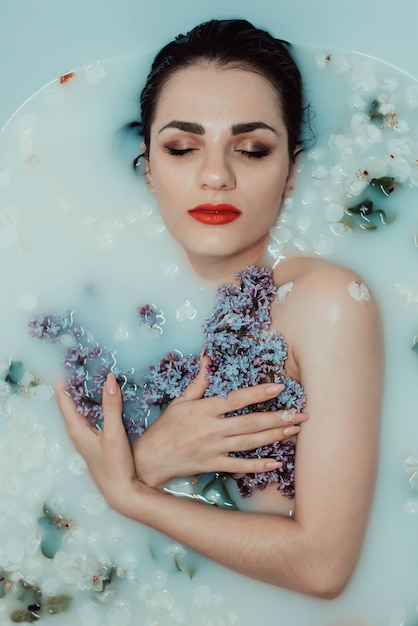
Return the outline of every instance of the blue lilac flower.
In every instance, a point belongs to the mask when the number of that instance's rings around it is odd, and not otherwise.
[[[265,382],[283,383],[285,388],[278,397],[229,413],[226,417],[258,411],[272,411],[293,408],[299,411],[305,406],[305,395],[301,385],[285,375],[285,361],[287,357],[287,344],[285,339],[275,331],[270,331],[271,320],[270,309],[277,292],[270,269],[250,267],[236,275],[239,284],[221,286],[218,290],[218,301],[211,316],[207,319],[203,327],[205,349],[211,361],[206,374],[210,384],[204,396],[226,396],[231,391]],[[255,489],[264,489],[269,483],[277,483],[282,494],[290,498],[294,497],[294,467],[295,443],[289,441],[244,452],[231,452],[232,456],[251,458],[273,457],[284,463],[280,469],[254,474],[248,474],[236,480],[242,497],[249,497]],[[174,397],[178,397],[197,372],[197,363],[194,361],[194,375],[190,376],[190,357],[174,358],[172,354],[161,361],[159,367],[151,366],[142,400],[150,407],[157,402],[161,408]],[[172,367],[175,362],[177,375],[181,370],[181,379],[173,376]]]
[[[265,382],[281,383],[285,387],[278,397],[228,413],[226,417],[254,412],[294,408],[299,411],[305,406],[305,393],[298,382],[286,376],[284,366],[287,355],[287,344],[285,339],[275,331],[270,331],[271,320],[270,309],[277,292],[270,269],[250,267],[236,275],[237,284],[223,285],[218,289],[218,300],[212,314],[206,321],[203,327],[205,349],[211,360],[206,373],[209,384],[204,396],[226,396],[231,391]],[[133,380],[133,370],[123,371],[116,364],[116,354],[100,346],[81,327],[74,324],[74,315],[72,311],[63,316],[37,316],[29,325],[33,336],[54,341],[60,340],[62,336],[69,335],[74,343],[65,350],[64,365],[70,371],[67,387],[81,413],[97,428],[102,428],[101,394],[107,373],[113,371],[121,388],[123,403],[123,418],[126,431],[133,438],[143,433],[152,407],[163,408],[182,394],[199,371],[199,360],[192,355],[184,356],[178,352],[170,352],[157,364],[151,365],[140,380]],[[244,452],[231,452],[232,456],[251,458],[276,458],[284,464],[281,468],[262,473],[248,474],[236,480],[242,497],[249,497],[255,489],[264,489],[269,483],[277,483],[282,495],[294,498],[294,467],[295,443],[288,441]],[[154,328],[165,321],[161,310],[151,304],[137,308],[140,324]]]
[[[149,408],[156,405],[161,408],[165,406],[173,399],[180,396],[199,371],[199,361],[194,356],[190,355],[186,357],[177,352],[170,352],[161,360],[158,366],[151,366],[148,372],[143,379],[143,387],[142,400]]]
[[[295,446],[291,441],[281,443],[275,443],[271,445],[258,448],[250,452],[244,452],[235,453],[235,455],[244,458],[260,458],[269,457],[280,461],[283,465],[278,470],[268,471],[260,473],[249,473],[237,479],[237,486],[242,497],[248,497],[252,495],[254,489],[262,490],[269,484],[274,483],[278,483],[282,495],[292,498],[294,497],[294,468]]]
[[[115,354],[95,342],[90,335],[86,333],[82,326],[74,325],[74,312],[71,311],[62,316],[56,314],[37,316],[29,323],[30,331],[32,336],[54,342],[63,342],[64,336],[71,339],[71,343],[65,350],[63,362],[65,367],[69,372],[66,388],[73,399],[79,412],[86,417],[91,425],[100,430],[103,426],[103,413],[101,405],[101,398],[104,384],[108,373],[113,371],[122,390],[123,406],[123,419],[128,435],[137,436],[142,434],[145,428],[142,410],[143,406],[140,402],[140,391],[137,384],[131,380],[132,371],[123,372],[117,365]]]
[[[53,341],[57,339],[68,329],[72,326],[73,320],[73,310],[63,316],[53,315],[48,315],[36,316],[29,324],[32,336],[39,338],[45,338]]]
[[[157,330],[161,335],[162,331],[161,326],[165,323],[165,319],[164,314],[162,310],[157,308],[154,304],[146,304],[137,308],[137,313],[140,325],[146,328]]]

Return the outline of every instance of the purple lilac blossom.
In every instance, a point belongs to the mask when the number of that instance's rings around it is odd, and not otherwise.
[[[139,320],[140,326],[146,329],[155,330],[161,334],[163,332],[161,326],[165,323],[165,319],[164,314],[162,310],[157,308],[154,304],[146,304],[137,308],[137,315]]]
[[[206,321],[204,328],[206,351],[211,360],[212,364],[207,377],[211,383],[205,395],[225,395],[232,390],[267,382],[271,382],[284,384],[285,388],[278,397],[228,414],[226,417],[258,411],[276,411],[282,409],[295,408],[300,411],[305,404],[305,394],[300,384],[285,375],[284,367],[287,356],[287,344],[284,338],[274,331],[269,331],[271,320],[270,309],[277,292],[271,270],[267,268],[248,267],[247,271],[237,274],[238,285],[221,287],[218,292],[220,299],[211,318]],[[237,479],[238,488],[242,497],[249,497],[254,489],[264,489],[269,483],[277,483],[282,494],[290,498],[294,497],[294,466],[295,444],[289,441],[283,443],[279,442],[253,450],[244,452],[231,452],[232,456],[251,458],[275,458],[283,463],[282,468],[257,474],[249,474]]]
[[[123,406],[123,420],[127,434],[132,438],[142,434],[145,428],[145,423],[143,417],[143,407],[140,401],[140,390],[138,384],[132,379],[132,371],[123,371],[117,366],[115,354],[97,344],[83,328],[74,324],[74,312],[71,311],[62,316],[54,315],[38,315],[29,324],[32,336],[63,344],[64,336],[70,343],[65,350],[64,359],[64,366],[69,372],[66,389],[73,399],[79,412],[86,418],[93,427],[101,430],[103,426],[103,415],[101,403],[102,393],[107,374],[111,371],[114,373],[122,392]]]
[[[158,323],[163,317],[162,311],[158,309],[155,305],[146,304],[137,308],[137,312],[139,319],[141,323],[146,324],[152,326]]]
[[[218,290],[218,301],[211,316],[203,325],[205,350],[211,360],[207,375],[210,384],[204,396],[226,396],[229,391],[266,382],[282,383],[286,387],[276,398],[229,413],[225,417],[259,411],[274,411],[293,408],[299,411],[305,406],[305,394],[299,383],[285,375],[284,366],[288,351],[285,339],[274,331],[268,331],[271,321],[270,309],[277,292],[271,270],[267,268],[250,267],[236,275],[239,284],[221,286]],[[241,497],[249,497],[255,489],[264,489],[269,483],[276,483],[283,496],[294,498],[294,466],[295,444],[288,440],[245,452],[231,452],[232,456],[251,458],[274,458],[284,463],[280,469],[249,475],[236,479]],[[174,358],[173,353],[169,353],[159,366],[152,366],[145,378],[145,387],[143,399],[145,405],[158,404],[161,408],[172,399],[179,396],[198,371],[198,361],[192,356]]]
[[[267,268],[250,267],[236,275],[239,284],[223,285],[218,289],[218,301],[211,316],[206,321],[203,328],[205,349],[211,360],[207,374],[209,385],[204,396],[226,396],[230,391],[266,382],[282,383],[286,388],[275,398],[228,413],[226,417],[254,412],[295,408],[298,412],[305,406],[305,395],[301,384],[285,375],[284,365],[287,357],[287,343],[281,335],[269,329],[271,322],[270,307],[277,293],[271,270]],[[95,428],[102,428],[101,394],[107,373],[113,371],[121,388],[123,403],[123,417],[125,428],[131,439],[144,433],[152,406],[164,408],[175,398],[180,396],[199,371],[199,360],[193,355],[184,356],[179,352],[170,352],[156,365],[151,365],[145,375],[137,382],[132,379],[132,371],[124,372],[117,367],[115,353],[101,347],[79,326],[75,326],[72,311],[63,316],[52,315],[38,316],[30,322],[31,334],[36,337],[61,342],[64,335],[72,337],[72,345],[65,350],[64,365],[70,372],[67,387],[79,410]],[[294,467],[295,443],[289,441],[276,443],[245,452],[231,452],[232,456],[251,458],[274,458],[284,463],[281,468],[261,473],[248,474],[236,479],[242,497],[249,497],[255,489],[264,489],[269,483],[277,483],[282,494],[290,498],[294,497]],[[145,305],[137,310],[142,323],[152,327],[158,321],[159,311],[154,305]]]

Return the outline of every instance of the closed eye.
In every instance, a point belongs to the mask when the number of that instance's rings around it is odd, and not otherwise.
[[[175,156],[181,157],[182,156],[193,153],[196,149],[197,148],[183,148],[185,149],[174,148],[170,146],[166,146],[166,150],[170,155]]]
[[[271,151],[268,147],[267,149],[252,151],[242,150],[238,150],[239,153],[248,158],[261,159],[267,156],[271,153]]]
[[[270,148],[259,150],[236,150],[237,153],[247,158],[254,159],[261,159],[268,156],[271,152]],[[168,153],[173,156],[180,157],[185,156],[191,154],[197,150],[197,148],[175,148],[171,146],[166,146],[165,149]]]

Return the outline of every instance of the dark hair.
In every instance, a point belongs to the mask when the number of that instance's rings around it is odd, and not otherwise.
[[[266,78],[276,90],[284,121],[287,128],[289,157],[294,160],[296,154],[301,148],[301,133],[304,111],[302,79],[298,68],[289,52],[290,44],[282,40],[276,39],[267,32],[256,28],[246,20],[237,19],[233,20],[212,20],[197,26],[185,35],[179,35],[159,51],[153,62],[140,98],[142,121],[142,133],[147,150],[144,154],[147,158],[150,142],[150,131],[161,92],[168,80],[179,70],[198,63],[209,62],[222,66],[246,69],[256,72]]]

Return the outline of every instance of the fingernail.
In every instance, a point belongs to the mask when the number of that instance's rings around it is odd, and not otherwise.
[[[270,395],[277,395],[284,389],[284,385],[280,384],[272,384],[266,387],[266,393]]]
[[[294,425],[296,426],[290,426],[283,430],[283,434],[286,436],[288,436],[296,434],[302,429],[300,428],[302,427]]]
[[[110,395],[114,395],[117,393],[118,389],[118,384],[114,375],[111,371],[107,376],[106,381],[106,390]]]
[[[200,356],[200,360],[202,360],[206,354],[206,348],[205,348],[201,351]]]
[[[288,410],[283,411],[282,418],[282,420],[286,422],[292,422],[296,413],[296,409],[290,409]]]
[[[275,460],[268,460],[270,461],[266,461],[265,465],[266,469],[276,469],[283,466],[283,463]]]

